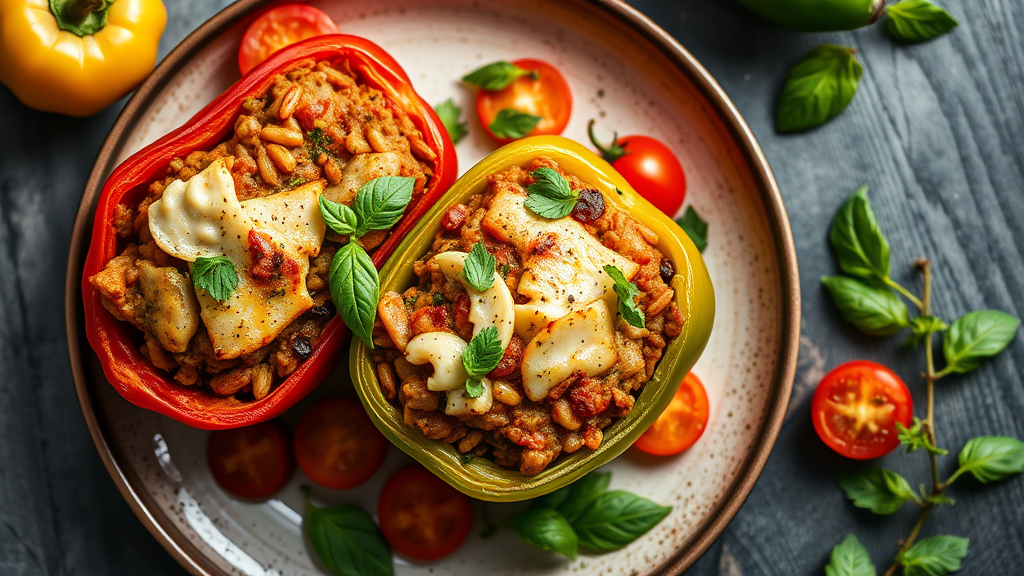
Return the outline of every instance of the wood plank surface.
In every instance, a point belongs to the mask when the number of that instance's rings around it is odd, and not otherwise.
[[[820,444],[809,420],[810,393],[825,372],[848,359],[869,358],[891,366],[911,385],[916,403],[923,406],[922,355],[900,347],[898,339],[876,342],[844,324],[822,289],[818,278],[837,271],[826,240],[831,216],[843,198],[860,184],[870,184],[872,203],[893,247],[894,276],[920,290],[910,264],[917,256],[930,256],[935,266],[934,309],[948,320],[974,309],[992,308],[1024,315],[1024,9],[1020,0],[942,0],[962,25],[945,38],[910,48],[890,43],[880,27],[834,34],[798,34],[767,24],[728,0],[636,0],[633,4],[681,41],[715,76],[749,122],[770,161],[786,201],[799,255],[803,308],[800,366],[789,416],[762,477],[735,520],[690,575],[821,575],[831,547],[849,533],[856,532],[882,570],[916,518],[910,507],[891,517],[877,518],[849,506],[834,483],[836,474],[853,466]],[[36,112],[21,106],[7,89],[0,91],[0,371],[0,575],[176,575],[184,572],[138,522],[106,473],[86,430],[71,383],[63,318],[64,270],[72,221],[90,166],[123,101],[91,119],[71,119]],[[985,487],[968,478],[953,489],[958,504],[933,513],[923,534],[952,533],[972,540],[962,575],[1024,574],[1024,477]],[[939,441],[955,451],[976,434],[1024,435],[1024,339],[1018,338],[1006,353],[973,374],[941,381],[936,400]],[[812,47],[825,42],[854,46],[866,69],[858,96],[845,114],[827,126],[808,134],[781,136],[773,132],[773,107],[785,70]],[[168,0],[169,23],[161,44],[161,56],[226,3],[222,0]],[[926,456],[893,454],[880,461],[917,484],[926,480]],[[946,474],[955,466],[953,456],[942,464]]]

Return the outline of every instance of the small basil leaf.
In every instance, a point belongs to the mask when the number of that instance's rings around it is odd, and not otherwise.
[[[305,531],[316,554],[332,572],[341,576],[390,576],[394,574],[391,552],[370,515],[355,505],[345,504],[323,508],[317,508],[307,502],[307,512],[305,520]]]
[[[903,576],[942,576],[960,569],[961,561],[966,555],[969,541],[964,538],[949,536],[935,536],[918,541],[905,552],[897,556],[897,560],[903,567]]]
[[[862,186],[844,202],[834,217],[829,234],[830,242],[838,260],[841,269],[847,274],[877,283],[890,275],[890,248],[887,240],[881,231],[867,197],[867,186]]]
[[[525,137],[534,129],[541,119],[540,116],[524,113],[511,108],[507,108],[498,112],[495,117],[488,126],[489,130],[496,138],[503,139],[517,139]]]
[[[336,233],[347,236],[352,234],[356,231],[358,220],[355,212],[345,204],[334,202],[321,195],[319,199],[320,212],[328,227]]]
[[[1003,312],[992,310],[983,310],[966,314],[953,323],[943,341],[943,351],[947,365],[942,372],[966,373],[979,367],[982,361],[1003,351],[1013,339],[1020,324],[1020,320]]]
[[[332,261],[328,277],[332,299],[342,319],[356,337],[363,341],[369,348],[373,348],[372,334],[379,298],[379,276],[372,261],[364,249],[356,242],[349,242],[338,250]]]
[[[777,106],[776,123],[779,132],[798,132],[822,125],[841,113],[855,97],[863,69],[851,48],[827,44],[816,47],[789,71]]]
[[[850,534],[838,545],[833,548],[829,562],[825,569],[826,576],[876,576],[876,569],[870,558],[868,552],[854,534]]]
[[[905,345],[915,348],[920,345],[929,334],[946,331],[949,327],[945,322],[938,318],[933,316],[920,316],[912,319],[910,324],[913,334],[906,340]]]
[[[844,319],[854,325],[863,332],[870,335],[888,336],[896,333],[909,325],[909,315],[905,303],[889,289],[874,287],[852,278],[840,276],[822,278],[823,285],[828,289],[833,301],[839,309]]]
[[[558,512],[562,514],[572,525],[590,505],[603,493],[607,491],[611,478],[611,473],[594,473],[589,474],[566,488],[568,492],[565,499],[557,507]]]
[[[542,550],[558,553],[571,559],[575,559],[578,554],[578,539],[576,534],[565,518],[551,508],[529,508],[516,517],[514,527],[522,539],[528,543]]]
[[[481,378],[471,377],[467,379],[465,386],[466,396],[470,398],[479,398],[484,393],[485,389]]]
[[[459,120],[462,110],[454,104],[453,99],[449,99],[435,107],[435,111],[450,137],[453,144],[456,144],[468,134],[467,123]]]
[[[650,500],[625,491],[610,491],[598,495],[584,511],[576,517],[572,525],[579,539],[580,546],[600,552],[617,550],[627,545],[649,531],[671,512],[671,507],[659,505]]]
[[[237,288],[239,281],[234,263],[228,258],[223,256],[215,257],[199,257],[192,264],[190,272],[194,286],[205,291],[213,298],[219,302],[229,299]]]
[[[706,249],[708,242],[708,223],[700,217],[692,205],[687,207],[683,217],[675,221],[690,238],[701,253]]]
[[[567,180],[553,168],[543,167],[534,171],[531,176],[536,180],[526,188],[528,196],[525,202],[525,207],[544,218],[554,219],[563,217],[569,214],[575,206],[578,200],[578,194],[572,190]]]
[[[411,177],[389,176],[382,176],[371,180],[364,184],[357,192],[353,207],[358,218],[358,225],[354,235],[361,236],[372,230],[383,230],[391,227],[400,219],[412,197],[415,183],[415,179]]]
[[[462,360],[465,369],[471,379],[477,379],[481,378],[494,369],[500,361],[504,352],[495,326],[491,325],[475,334],[462,354]]]
[[[906,501],[916,498],[908,482],[901,476],[891,471],[880,468],[869,468],[841,475],[838,482],[840,487],[856,507],[867,509],[876,514],[885,515],[894,513],[900,509]]]
[[[886,31],[893,39],[907,43],[916,43],[931,40],[948,32],[960,24],[944,9],[931,3],[927,0],[903,0],[887,7]]]
[[[482,241],[478,241],[473,247],[465,260],[463,274],[467,282],[475,289],[480,292],[484,292],[492,286],[496,267],[496,260],[494,256],[487,251]]]
[[[478,86],[484,90],[495,91],[504,89],[515,80],[520,77],[531,73],[531,71],[521,68],[511,63],[504,61],[499,61],[482,67],[464,76],[462,80],[469,84]]]
[[[617,295],[619,300],[619,312],[627,322],[632,326],[640,328],[645,327],[645,317],[644,312],[639,309],[635,302],[635,296],[639,294],[639,290],[635,284],[627,280],[621,271],[616,267],[612,265],[606,265],[604,268],[605,272],[613,279],[614,284],[613,288]]]
[[[959,453],[960,470],[956,473],[970,472],[979,482],[988,483],[1004,479],[1012,475],[1024,472],[1024,442],[1011,437],[980,436],[970,440]]]

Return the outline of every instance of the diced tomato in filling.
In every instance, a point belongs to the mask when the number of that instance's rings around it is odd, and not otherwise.
[[[312,130],[315,126],[315,121],[325,115],[332,105],[330,99],[323,99],[325,100],[316,101],[296,110],[293,114],[299,122],[300,126],[306,131]]]
[[[277,277],[283,277],[288,279],[295,285],[302,280],[298,262],[284,253],[280,246],[274,244],[273,239],[267,235],[254,229],[249,232],[248,237],[250,254],[252,261],[251,273],[254,278],[265,281],[269,281]]]

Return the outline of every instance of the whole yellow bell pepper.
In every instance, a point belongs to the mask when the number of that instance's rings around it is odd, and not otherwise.
[[[161,0],[0,0],[0,80],[25,104],[36,109],[76,116],[91,115],[106,107],[136,87],[154,67],[158,43],[166,23],[166,10]]]

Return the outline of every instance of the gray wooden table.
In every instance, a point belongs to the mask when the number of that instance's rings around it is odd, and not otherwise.
[[[917,256],[928,255],[936,266],[934,309],[949,319],[973,309],[993,308],[1024,316],[1024,4],[1019,0],[942,0],[963,25],[945,38],[913,48],[892,45],[879,27],[850,33],[800,34],[773,27],[726,0],[638,0],[633,4],[680,40],[717,78],[753,128],[774,170],[790,213],[799,257],[803,295],[801,360],[789,416],[761,479],[727,531],[689,573],[700,575],[821,575],[831,547],[849,532],[856,532],[883,571],[898,539],[907,534],[916,516],[910,508],[882,519],[850,507],[834,484],[836,474],[852,465],[826,449],[814,434],[809,417],[810,394],[825,371],[849,359],[868,358],[893,366],[913,388],[917,405],[923,405],[920,355],[901,348],[896,340],[879,343],[862,336],[843,323],[820,286],[819,277],[836,271],[826,240],[830,218],[841,200],[861,183],[870,183],[872,202],[893,245],[893,264],[897,280],[918,286],[908,264]],[[62,309],[67,243],[78,200],[96,153],[123,102],[89,119],[70,119],[28,110],[0,87],[0,575],[156,575],[184,573],[136,519],[107,475],[88,435],[70,380]],[[985,488],[970,479],[954,487],[957,504],[934,512],[924,534],[950,533],[972,540],[962,575],[1024,574],[1024,477]],[[1005,354],[968,377],[943,380],[937,393],[938,434],[944,444],[955,449],[979,433],[1024,436],[1024,339],[1018,338]],[[866,69],[859,94],[844,116],[814,133],[781,137],[773,132],[772,109],[785,70],[814,45],[826,42],[854,46]],[[168,0],[169,23],[161,43],[161,56],[226,3],[222,0]],[[925,456],[892,454],[881,463],[908,476],[913,484],[925,481]]]

